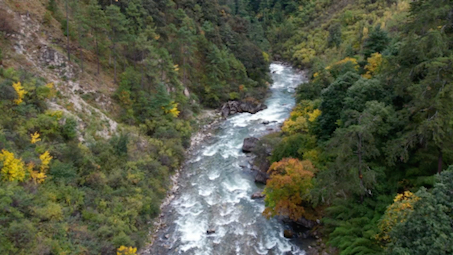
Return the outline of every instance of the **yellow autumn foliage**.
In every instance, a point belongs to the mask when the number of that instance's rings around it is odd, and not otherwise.
[[[31,179],[36,183],[40,183],[39,184],[43,183],[47,176],[45,173],[36,171],[31,171],[30,174]]]
[[[268,53],[267,55],[267,53],[263,51],[262,53],[263,55],[264,60],[268,63],[270,62],[270,58]]]
[[[33,162],[29,162],[31,163],[27,164],[27,169],[31,179],[36,183],[43,183],[47,176],[44,172],[40,171],[33,170],[35,166]]]
[[[46,151],[39,157],[41,161],[41,165],[40,168],[41,172],[45,172],[49,167],[50,162],[53,157],[51,156],[50,155],[48,151]]]
[[[350,62],[355,66],[353,67],[357,70],[359,69],[359,65],[358,64],[357,59],[349,57],[346,57],[345,59],[335,62],[334,64],[325,68],[326,70],[330,70],[333,66],[343,65],[349,62]]]
[[[367,70],[366,74],[363,75],[363,77],[369,79],[373,77],[379,70],[383,60],[382,55],[379,53],[374,53],[367,59],[368,63],[365,67],[365,70]]]
[[[132,247],[121,246],[121,247],[117,249],[117,255],[136,255],[137,249],[138,248]]]
[[[178,107],[178,103],[175,103],[173,100],[168,107],[162,107],[162,108],[166,114],[169,114],[176,118],[179,116],[180,112],[177,107]]]
[[[387,207],[386,211],[383,217],[377,226],[380,230],[380,234],[376,235],[376,239],[384,243],[391,241],[390,234],[393,227],[397,224],[405,221],[410,213],[413,211],[413,206],[420,198],[416,196],[416,195],[409,191],[405,191],[405,192],[397,195],[394,199],[394,203]]]
[[[368,38],[369,31],[368,27],[364,27],[362,33],[363,37],[362,35],[362,41],[363,41]]]
[[[53,98],[56,96],[57,92],[57,90],[55,88],[54,83],[51,82],[51,83],[46,84],[45,87],[47,87],[49,90],[49,94],[48,92],[47,97],[48,99]]]
[[[60,120],[63,116],[63,112],[61,111],[48,110],[44,113],[48,116],[56,118],[58,120]]]
[[[16,92],[18,96],[18,98],[12,101],[18,105],[23,102],[23,99],[26,93],[26,92],[22,86],[20,82],[16,82],[18,83],[13,83],[12,87],[13,87]]]
[[[292,134],[303,132],[309,132],[309,124],[315,122],[317,118],[321,115],[321,111],[319,109],[315,109],[312,103],[303,102],[297,106],[291,113],[290,118],[283,123],[282,131],[291,135]]]
[[[31,143],[34,144],[40,141],[41,141],[40,136],[41,135],[37,132],[34,132],[36,133],[30,135],[31,137]]]
[[[313,110],[312,112],[308,112],[308,115],[309,119],[308,117],[309,122],[313,122],[321,115],[321,111],[318,109]]]
[[[25,169],[23,161],[21,159],[15,158],[14,153],[12,153],[8,151],[3,149],[0,154],[0,161],[3,165],[2,169],[1,170],[1,179],[4,181],[20,181],[24,180],[25,176]]]

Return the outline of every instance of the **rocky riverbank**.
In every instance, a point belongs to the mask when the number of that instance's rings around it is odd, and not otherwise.
[[[294,240],[294,242],[299,244],[306,251],[306,255],[331,255],[338,254],[338,250],[327,245],[321,231],[322,225],[320,219],[314,221],[302,217],[296,221],[291,220],[286,217],[278,217],[287,227],[284,231],[283,235],[287,238]],[[266,184],[266,183],[269,178],[267,171],[270,166],[269,156],[271,156],[274,144],[272,144],[271,139],[272,136],[280,136],[278,131],[261,138],[249,137],[244,139],[242,150],[243,152],[250,153],[252,156],[249,163],[251,167],[249,168],[254,174],[256,183]],[[252,194],[251,199],[260,199],[265,197],[262,191]]]
[[[191,140],[191,144],[190,148],[186,152],[186,158],[190,155],[196,146],[200,144],[200,142],[212,135],[212,132],[223,120],[218,110],[203,110],[196,118],[196,124],[195,126],[199,128],[196,133],[192,135]],[[160,208],[161,213],[152,223],[154,227],[150,235],[149,241],[145,248],[138,252],[143,255],[150,255],[148,247],[152,246],[157,236],[158,231],[162,228],[166,226],[163,220],[166,212],[165,208],[171,203],[177,193],[179,189],[178,181],[180,177],[181,172],[185,165],[184,163],[177,172],[170,177],[171,183],[171,187],[168,191],[166,197],[162,202]]]

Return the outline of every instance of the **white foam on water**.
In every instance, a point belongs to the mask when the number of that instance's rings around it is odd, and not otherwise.
[[[275,247],[277,244],[278,239],[274,238],[273,239],[267,240],[266,240],[264,244],[265,248],[269,250]]]
[[[246,191],[250,189],[250,185],[247,181],[243,179],[238,179],[241,177],[237,175],[235,175],[233,179],[232,177],[233,180],[226,181],[222,182],[222,187],[224,187],[228,192],[241,191]]]
[[[206,236],[206,231],[208,228],[207,220],[201,217],[196,217],[190,216],[184,219],[186,220],[181,219],[176,221],[176,223],[178,226],[178,231],[181,235],[180,238],[181,242],[186,243],[192,243],[191,247],[192,246],[197,246],[201,240],[203,240]]]
[[[223,236],[224,238],[227,233],[227,230],[222,226],[216,226],[216,233],[212,235],[210,235],[210,237],[214,237],[213,243],[218,244],[220,244],[222,242]]]
[[[187,161],[189,163],[194,163],[198,162],[203,158],[201,156],[197,156],[197,157]]]
[[[230,118],[229,122],[231,123],[233,127],[238,127],[240,128],[247,127],[250,121],[250,117],[253,116],[252,114],[248,113],[243,113],[239,115],[236,115]]]
[[[221,141],[223,144],[221,148],[221,156],[225,159],[230,158],[228,157],[233,157],[235,158],[239,156],[239,148],[243,147],[241,142],[230,139],[230,140],[225,141]]]
[[[212,181],[215,180],[219,178],[221,173],[220,172],[220,171],[211,170],[207,175],[208,175],[208,179]]]
[[[234,234],[236,235],[243,236],[245,232],[244,228],[240,226],[236,226],[233,231]]]
[[[228,215],[230,216],[222,217],[220,218],[215,221],[215,224],[218,226],[224,226],[229,225],[235,222],[238,222],[238,217],[234,215]]]
[[[200,186],[198,192],[199,195],[203,197],[205,197],[210,196],[213,192],[215,188],[210,186]]]
[[[264,134],[269,127],[275,128],[285,120],[294,104],[294,98],[286,91],[292,92],[301,81],[301,76],[281,64],[271,64],[270,69],[273,73],[274,82],[271,88],[273,94],[266,102],[269,108],[254,114],[244,113],[229,117],[219,130],[214,142],[200,149],[188,163],[188,170],[181,182],[181,192],[171,204],[175,213],[176,220],[166,225],[174,224],[174,231],[171,235],[171,246],[167,254],[194,254],[198,255],[211,254],[245,254],[249,255],[264,254],[270,254],[281,255],[290,250],[294,254],[306,254],[283,237],[283,227],[275,220],[265,220],[261,214],[265,207],[262,201],[251,200],[250,195],[257,189],[252,178],[244,173],[240,166],[240,160],[245,160],[241,151],[242,143],[245,137]],[[206,230],[214,227],[216,233],[207,236]],[[268,125],[260,124],[264,121],[273,122]]]
[[[258,254],[268,254],[268,251],[264,246],[261,241],[259,243],[258,241],[258,246],[254,246],[255,250],[257,253]]]
[[[281,74],[284,70],[285,68],[284,66],[280,64],[275,64],[273,63],[271,64],[269,70],[270,68],[271,73]]]
[[[236,244],[236,248],[235,246],[236,249],[235,250],[236,254],[242,254],[241,249],[241,248],[237,242]]]
[[[253,238],[257,238],[257,232],[253,230],[247,230],[245,233],[250,236],[255,237]]]
[[[237,209],[233,206],[231,205],[229,206],[223,206],[219,213],[221,217],[223,217],[229,215],[235,211]]]
[[[204,198],[205,202],[210,206],[211,206],[215,205],[218,201],[218,197],[216,196],[211,196],[213,195],[205,197]]]
[[[280,238],[281,239],[276,239],[277,241],[277,248],[279,251],[286,252],[292,251],[294,255],[295,254],[301,254],[299,249],[296,247],[291,246],[288,242],[284,242],[280,241],[282,239]],[[298,249],[295,249],[296,248]]]

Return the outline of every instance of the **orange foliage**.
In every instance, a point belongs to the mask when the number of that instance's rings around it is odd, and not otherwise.
[[[267,218],[277,215],[287,216],[294,220],[298,219],[304,215],[305,211],[302,203],[309,201],[310,197],[309,193],[311,188],[313,187],[312,180],[315,170],[311,162],[307,160],[303,161],[292,158],[285,158],[280,161],[272,164],[268,171],[270,178],[267,183],[264,192],[266,196],[265,200],[266,204],[266,208],[263,213]]]

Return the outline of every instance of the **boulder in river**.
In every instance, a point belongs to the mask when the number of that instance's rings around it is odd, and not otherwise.
[[[267,105],[250,101],[229,101],[222,106],[221,111],[222,117],[226,118],[227,116],[232,115],[238,113],[246,112],[254,114],[262,110],[267,109]]]
[[[252,152],[252,151],[256,146],[259,140],[258,138],[250,137],[249,138],[245,138],[243,144],[242,151],[247,153],[248,152]]]
[[[308,229],[312,229],[319,224],[315,221],[309,220],[303,217],[299,218],[295,223],[296,223]]]
[[[255,177],[255,182],[257,183],[266,184],[266,183],[269,178],[268,174],[263,172],[257,172],[256,176]]]
[[[208,235],[213,234],[216,232],[215,229],[208,229],[206,232]]]
[[[260,191],[255,192],[253,195],[252,193],[251,199],[258,199],[263,198],[266,196]]]
[[[292,238],[294,237],[294,233],[290,230],[286,230],[288,229],[284,230],[284,237],[287,238]]]

